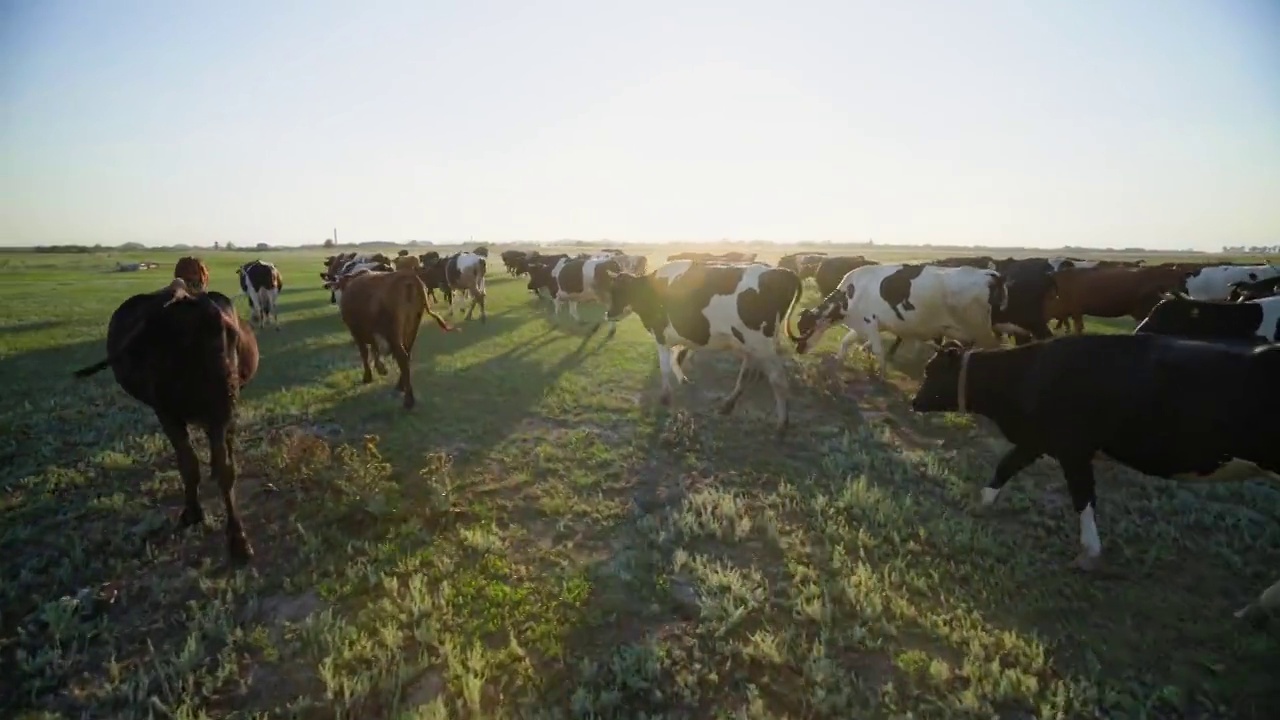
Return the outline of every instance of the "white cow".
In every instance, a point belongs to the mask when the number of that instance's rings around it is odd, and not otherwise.
[[[778,345],[780,331],[795,339],[788,326],[789,318],[802,293],[801,282],[793,271],[761,264],[715,264],[684,260],[669,262],[648,275],[617,274],[613,279],[612,298],[606,318],[612,323],[621,318],[628,309],[634,310],[656,343],[662,380],[661,403],[670,404],[673,378],[682,383],[687,380],[680,366],[690,349],[731,350],[743,358],[736,385],[719,407],[722,414],[731,412],[743,390],[744,380],[752,363],[766,374],[775,396],[778,435],[785,433],[789,422],[787,376]]]
[[[949,267],[908,264],[863,266],[847,273],[836,289],[816,307],[802,312],[798,322],[797,352],[803,353],[818,342],[825,330],[842,321],[850,331],[842,340],[837,358],[842,363],[854,339],[863,336],[877,359],[876,371],[883,376],[887,362],[880,332],[885,330],[898,338],[890,354],[906,339],[924,341],[946,338],[975,343],[981,347],[994,347],[999,344],[992,327],[992,311],[1007,307],[1008,296],[1003,279],[997,271],[968,267]]]
[[[282,277],[273,263],[256,260],[239,267],[237,272],[242,293],[248,297],[251,309],[250,322],[265,327],[268,316],[272,317],[276,331],[280,330],[278,306],[278,297],[282,287]]]
[[[1244,282],[1255,282],[1280,276],[1280,266],[1265,264],[1244,266],[1234,265],[1208,266],[1195,271],[1186,280],[1187,296],[1197,300],[1228,300],[1234,284]]]

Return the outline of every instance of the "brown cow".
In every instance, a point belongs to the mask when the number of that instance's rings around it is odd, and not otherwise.
[[[203,427],[210,450],[210,474],[220,485],[226,513],[226,529],[229,557],[236,563],[248,562],[254,554],[242,528],[235,499],[236,470],[234,452],[239,391],[256,375],[259,357],[257,342],[250,325],[238,316],[231,299],[218,292],[189,293],[182,278],[177,278],[165,290],[128,297],[111,315],[106,338],[107,359],[73,373],[77,377],[87,377],[110,366],[118,385],[134,398],[152,408],[174,450],[185,491],[185,505],[178,522],[184,527],[205,522],[199,498],[200,464],[190,440],[189,425]]]
[[[407,411],[415,405],[415,397],[410,374],[411,355],[423,314],[430,315],[445,332],[454,330],[438,315],[429,309],[426,289],[413,267],[389,273],[366,273],[339,278],[341,294],[338,302],[341,317],[359,350],[364,371],[362,383],[371,383],[373,378],[370,363],[370,351],[373,356],[373,365],[380,375],[387,375],[387,369],[382,361],[376,338],[380,337],[387,343],[389,352],[398,365],[400,375],[395,389],[404,394],[403,405]]]
[[[175,265],[174,277],[183,280],[187,289],[191,291],[198,292],[205,290],[209,283],[209,273],[207,267],[199,257],[186,256],[179,259]]]
[[[1163,267],[1111,267],[1067,268],[1051,274],[1057,292],[1048,294],[1045,304],[1045,319],[1050,320],[1070,318],[1075,334],[1083,334],[1083,315],[1112,318],[1128,316],[1139,322],[1146,317],[1165,292],[1184,292],[1187,271]]]

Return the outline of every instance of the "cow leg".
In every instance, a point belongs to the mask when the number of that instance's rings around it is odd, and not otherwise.
[[[751,364],[749,357],[744,357],[741,365],[739,374],[735,385],[733,389],[722,401],[718,408],[719,415],[728,415],[734,408],[744,389],[744,382]]]
[[[1002,457],[998,463],[991,481],[981,491],[981,501],[983,508],[993,504],[1008,481],[1039,458],[1041,453],[1023,446],[1014,446]]]
[[[846,358],[850,347],[860,335],[855,331],[850,329],[843,338],[836,356],[837,365],[842,367]]]
[[[785,368],[780,357],[776,355],[772,355],[761,363],[764,367],[765,372],[775,397],[777,421],[776,426],[776,437],[781,438],[786,434],[789,424],[788,399],[788,382]]]
[[[191,444],[189,433],[184,421],[160,417],[163,430],[175,451],[179,472],[184,484],[185,498],[184,508],[180,516],[180,526],[184,528],[204,522],[204,515],[199,499],[200,468],[199,461]]]
[[[657,344],[658,355],[662,385],[659,400],[662,405],[667,406],[671,405],[672,393],[672,386],[669,378],[673,375],[673,367],[672,352],[671,348],[661,344]]]
[[[902,337],[896,337],[886,354],[886,359],[894,358],[903,341]]]
[[[372,382],[373,378],[369,357],[370,353],[370,349],[369,344],[362,340],[358,339],[355,341],[359,351],[364,372],[362,380],[362,384],[368,384]]]
[[[685,346],[678,346],[671,349],[673,356],[672,371],[679,384],[685,384],[690,382],[685,371],[687,366],[691,364],[692,352],[690,348]]]
[[[882,379],[887,377],[887,359],[882,340],[878,328],[872,328],[872,331],[868,335],[868,343],[877,360],[877,365],[874,372]]]
[[[1096,522],[1096,507],[1095,482],[1091,457],[1084,459],[1059,460],[1068,485],[1074,508],[1079,515],[1081,552],[1069,566],[1090,572],[1098,568],[1101,558],[1101,544]]]
[[[416,400],[411,381],[410,369],[410,358],[407,350],[396,343],[390,343],[390,353],[398,364],[399,376],[397,387],[404,393],[403,406],[406,411],[414,407]]]
[[[379,375],[384,377],[388,374],[388,370],[383,361],[382,357],[382,353],[376,337],[372,337],[369,344],[375,369]],[[391,348],[391,343],[388,343],[388,347]],[[392,352],[389,348],[388,353]]]
[[[252,559],[253,551],[244,533],[237,509],[234,492],[236,480],[236,471],[233,453],[231,447],[234,441],[234,428],[229,424],[212,426],[206,430],[210,451],[211,474],[217,479],[222,492],[226,514],[226,530],[229,556],[234,563],[246,563]]]
[[[583,322],[578,313],[578,302],[571,300],[569,303],[569,313],[576,323],[582,324]]]
[[[1083,314],[1074,314],[1071,319],[1072,321],[1074,333],[1079,335],[1084,333]]]

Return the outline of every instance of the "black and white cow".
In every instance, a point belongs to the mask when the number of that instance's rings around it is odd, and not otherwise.
[[[1280,346],[1212,343],[1145,333],[1134,335],[1070,335],[1012,348],[966,350],[955,344],[942,345],[926,366],[923,383],[910,404],[916,412],[972,412],[991,419],[1013,446],[996,465],[994,476],[982,493],[984,505],[994,503],[1007,481],[1042,456],[1053,457],[1062,469],[1079,520],[1081,551],[1072,565],[1088,571],[1097,567],[1102,553],[1095,515],[1096,502],[1093,459],[1099,453],[1146,475],[1171,479],[1220,481],[1280,473],[1280,415],[1275,412],[1275,398],[1280,397]],[[1264,601],[1280,604],[1279,583],[1264,594]]]
[[[583,302],[599,302],[606,310],[610,307],[614,277],[624,270],[614,255],[598,255],[589,257],[563,258],[550,270],[544,281],[554,303],[553,317],[558,318],[561,306],[567,302],[570,314],[577,323],[583,322],[578,313],[578,303]],[[609,320],[609,338],[616,334],[616,321]],[[592,329],[593,334],[599,327],[598,322]]]
[[[680,383],[688,381],[680,365],[692,349],[732,350],[743,358],[736,386],[720,405],[722,415],[731,412],[742,393],[747,372],[753,364],[766,375],[775,396],[778,436],[784,434],[789,423],[787,374],[778,346],[781,331],[796,341],[789,328],[789,318],[802,293],[801,281],[794,272],[761,264],[743,265],[717,264],[685,260],[665,263],[652,273],[641,276],[622,273],[613,278],[612,298],[606,318],[615,323],[629,309],[633,309],[656,344],[662,380],[661,403],[671,404],[673,376]]]
[[[1186,284],[1188,297],[1199,300],[1228,300],[1234,285],[1241,283],[1254,283],[1274,277],[1280,276],[1280,266],[1264,265],[1220,265],[1197,268],[1187,279]]]
[[[486,297],[487,297],[486,282],[487,262],[485,256],[467,252],[461,252],[443,259],[444,272],[447,283],[446,297],[449,304],[448,312],[452,316],[458,303],[464,302],[469,295],[471,302],[467,310],[466,319],[470,320],[477,306],[480,310],[482,324],[487,322]]]
[[[336,271],[320,273],[324,288],[330,290],[331,295],[330,300],[331,304],[338,304],[341,294],[342,278],[349,277],[370,272],[380,273],[391,272],[395,269],[388,262],[361,259],[357,258],[343,262]]]
[[[1280,275],[1255,282],[1245,281],[1237,282],[1232,284],[1228,299],[1233,302],[1255,300],[1280,295]]]
[[[992,323],[993,313],[1004,307],[1007,299],[1003,279],[996,271],[967,267],[941,267],[913,264],[867,265],[850,271],[835,289],[817,307],[801,311],[797,325],[798,333],[797,352],[803,353],[818,343],[825,331],[835,324],[843,322],[849,330],[841,343],[837,359],[842,363],[850,346],[859,336],[867,341],[877,359],[877,371],[883,376],[887,360],[880,332],[890,332],[898,338],[889,354],[894,354],[903,340],[930,341],[947,337],[988,347],[998,345]]]
[[[1137,327],[1134,333],[1149,333],[1199,339],[1258,344],[1280,343],[1280,297],[1269,297],[1254,301],[1238,302],[1194,300],[1184,296],[1166,295]]]
[[[250,322],[265,327],[268,315],[273,319],[276,331],[280,329],[279,321],[278,296],[283,287],[280,273],[272,263],[255,260],[240,267],[237,271],[241,291],[248,297],[251,309]]]

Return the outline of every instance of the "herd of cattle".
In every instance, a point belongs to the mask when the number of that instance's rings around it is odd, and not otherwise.
[[[1081,524],[1078,568],[1096,568],[1102,551],[1095,519],[1094,457],[1099,454],[1144,473],[1164,478],[1222,480],[1280,472],[1280,266],[1243,264],[1139,263],[1053,258],[954,257],[922,263],[878,263],[861,256],[787,255],[774,265],[756,261],[755,254],[680,253],[649,273],[646,258],[609,249],[575,256],[510,250],[500,255],[509,276],[528,276],[527,290],[552,301],[557,317],[564,303],[579,324],[578,303],[599,303],[612,338],[618,321],[634,313],[656,345],[663,405],[671,403],[673,384],[684,382],[692,349],[731,350],[742,359],[737,381],[718,409],[731,413],[749,378],[763,374],[774,392],[777,434],[789,428],[788,384],[782,337],[804,354],[835,324],[847,327],[837,358],[858,338],[869,345],[881,374],[903,341],[931,342],[936,349],[911,407],[918,412],[970,412],[989,417],[1014,445],[999,462],[981,498],[989,505],[1013,476],[1043,455],[1060,464]],[[223,490],[230,556],[240,562],[253,556],[235,509],[234,414],[240,389],[257,372],[258,348],[253,326],[279,325],[280,271],[271,263],[254,260],[238,269],[239,285],[252,310],[247,322],[237,315],[231,298],[208,289],[208,270],[197,258],[182,258],[169,288],[128,298],[110,317],[106,359],[75,374],[82,377],[110,367],[123,390],[153,408],[176,452],[186,494],[183,524],[203,521],[197,491],[201,471],[188,436],[188,424],[204,427],[211,449],[211,471]],[[458,302],[471,298],[467,320],[478,306],[484,323],[488,248],[469,252],[386,255],[346,253],[325,258],[321,279],[359,351],[365,384],[386,373],[381,347],[395,360],[405,409],[416,404],[409,368],[423,314],[447,332],[457,330],[428,307],[441,292],[452,316]],[[1131,317],[1140,323],[1132,335],[1085,335],[1083,316]],[[817,305],[794,312],[810,277],[822,295]],[[1280,607],[1280,581],[1249,607]],[[880,333],[897,338],[886,354]],[[1074,332],[1054,338],[1052,323]],[[1014,347],[1001,346],[1001,335],[1014,338]]]

